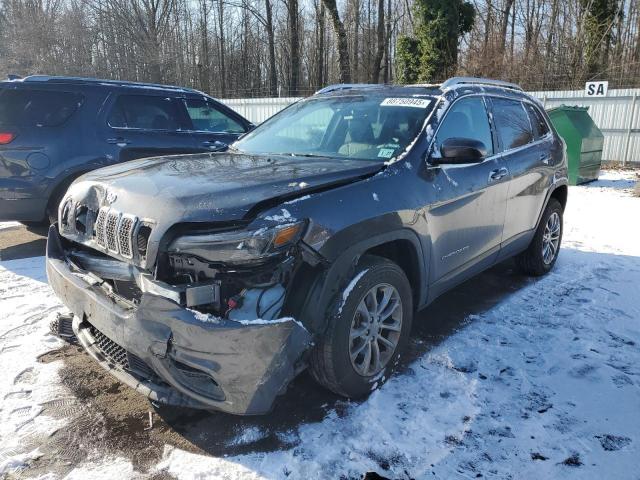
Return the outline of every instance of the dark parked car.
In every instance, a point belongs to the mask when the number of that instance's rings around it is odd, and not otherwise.
[[[97,168],[138,158],[171,154],[205,152],[223,148],[251,128],[251,123],[219,102],[197,91],[175,87],[127,82],[65,77],[31,76],[19,80],[0,82],[0,220],[13,220],[32,222],[55,219],[60,200],[70,183],[81,174]]]
[[[567,170],[564,147],[540,105],[515,85],[483,79],[454,78],[439,86],[332,86],[283,110],[230,147],[229,152],[149,159],[108,167],[85,175],[71,186],[61,207],[58,225],[50,227],[47,252],[47,270],[50,284],[74,315],[60,318],[55,328],[62,334],[73,335],[101,365],[154,401],[243,414],[266,413],[293,377],[307,366],[320,383],[340,395],[362,398],[389,378],[408,339],[414,314],[450,288],[502,260],[514,256],[523,272],[542,276],[554,266],[561,244],[563,211],[567,200]]]

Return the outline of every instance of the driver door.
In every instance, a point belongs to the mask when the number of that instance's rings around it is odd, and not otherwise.
[[[430,283],[440,283],[444,290],[492,264],[497,257],[501,241],[506,209],[509,173],[502,159],[494,154],[495,139],[492,130],[484,98],[480,96],[469,96],[455,101],[446,113],[436,133],[432,150],[430,172],[434,198],[427,210],[427,219],[432,241]],[[454,137],[473,139],[483,142],[487,150],[486,158],[478,163],[456,164],[446,164],[440,153],[440,146],[446,139]]]

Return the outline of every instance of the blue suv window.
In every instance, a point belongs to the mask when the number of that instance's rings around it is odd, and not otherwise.
[[[541,138],[549,133],[549,128],[542,114],[538,109],[538,108],[528,103],[524,103],[530,118],[531,123],[534,128],[536,134],[536,138]]]
[[[69,92],[32,90],[28,89],[7,89],[0,92],[0,125],[7,125],[47,127],[59,126],[68,120],[82,103],[83,99],[81,95]]]
[[[503,151],[516,148],[528,144],[534,140],[534,135],[529,117],[523,106],[522,102],[518,101],[500,98],[492,98],[494,119],[497,131],[501,141]]]
[[[185,105],[194,130],[199,131],[233,133],[243,133],[247,130],[241,123],[228,116],[218,109],[210,102],[200,99],[186,99]]]
[[[493,155],[493,144],[492,135],[487,113],[483,99],[477,96],[472,97],[463,98],[455,102],[448,111],[437,132],[435,140],[435,148],[433,154],[436,158],[440,156],[440,147],[442,143],[449,138],[460,137],[481,141],[485,146],[487,150],[487,156]]]
[[[123,95],[118,97],[111,113],[108,119],[109,126],[116,128],[124,128],[154,130],[181,130],[181,125],[179,113],[176,103],[173,99],[166,97],[149,96],[139,95]]]

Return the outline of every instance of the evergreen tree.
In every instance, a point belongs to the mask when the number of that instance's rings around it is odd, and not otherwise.
[[[431,82],[443,79],[453,75],[457,69],[459,40],[464,34],[469,32],[473,26],[475,15],[473,4],[464,0],[416,0],[414,6],[415,24],[415,37],[400,37],[397,43],[397,67],[399,80],[411,82],[415,81],[424,82]]]
[[[581,0],[581,5],[585,10],[585,19],[584,23],[585,35],[584,59],[585,75],[586,80],[595,78],[601,70],[605,70],[609,61],[609,53],[611,45],[613,25],[619,12],[618,0]]]

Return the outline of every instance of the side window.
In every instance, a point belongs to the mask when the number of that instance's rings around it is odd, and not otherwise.
[[[217,132],[238,133],[244,133],[247,129],[240,123],[219,110],[210,102],[200,99],[186,99],[185,105],[194,130],[199,131]]]
[[[12,124],[24,126],[51,127],[62,125],[72,116],[83,102],[83,96],[74,93],[59,91],[45,91],[25,89],[7,89],[0,92],[0,124]]]
[[[181,128],[178,109],[174,100],[170,98],[153,96],[133,95],[123,95],[118,97],[108,118],[108,123],[111,127],[118,128],[127,128],[153,130],[180,130]]]
[[[502,151],[516,148],[527,144],[533,141],[534,137],[530,120],[522,102],[518,101],[500,98],[492,98],[493,110],[493,115],[497,131],[501,141]]]
[[[440,156],[440,147],[443,141],[449,138],[458,137],[471,139],[481,141],[485,146],[487,150],[487,157],[494,153],[492,136],[487,113],[483,99],[480,97],[469,97],[456,101],[448,111],[438,130],[435,141],[436,149],[434,153],[436,156]]]
[[[525,107],[530,118],[531,123],[533,127],[537,139],[543,137],[549,133],[549,128],[547,123],[543,115],[538,108],[531,104],[525,102]]]

